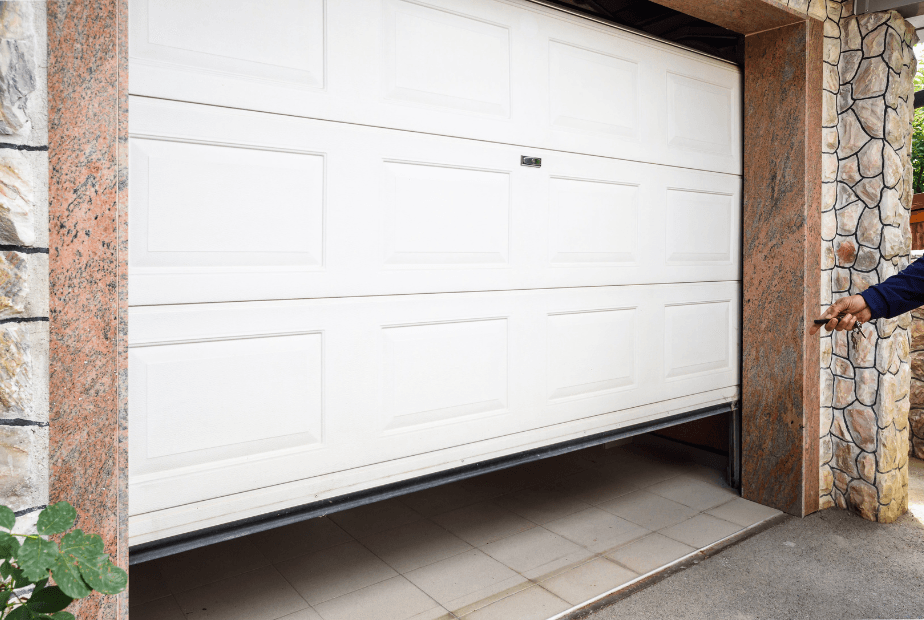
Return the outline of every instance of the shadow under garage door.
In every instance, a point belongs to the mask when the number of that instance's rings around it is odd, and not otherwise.
[[[741,169],[741,75],[735,65],[528,2],[496,0],[206,1],[130,0],[130,544],[134,545],[734,400],[738,393]],[[522,157],[540,158],[541,167],[521,166]]]

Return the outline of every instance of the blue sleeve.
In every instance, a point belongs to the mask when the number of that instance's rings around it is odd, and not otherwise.
[[[870,287],[861,293],[871,311],[873,319],[894,317],[924,305],[924,260],[918,258],[903,271],[887,279],[881,283]]]

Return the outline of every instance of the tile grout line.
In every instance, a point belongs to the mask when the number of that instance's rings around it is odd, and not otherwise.
[[[761,527],[780,518],[783,514],[775,515],[743,528],[737,532],[696,550],[669,563],[638,576],[638,577],[599,595],[595,596],[560,613],[546,620],[566,620],[574,613],[594,603],[639,583],[648,578],[666,571],[687,561],[700,554],[704,555],[704,559],[709,557],[702,552],[715,548],[721,549],[723,544],[734,540],[740,537],[745,538],[748,531]]]

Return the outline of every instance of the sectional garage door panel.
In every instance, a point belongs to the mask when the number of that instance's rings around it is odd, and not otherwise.
[[[519,166],[522,149],[512,146],[161,101],[132,98],[130,300],[133,305],[634,284],[642,283],[734,280],[740,277],[739,255],[740,177],[537,149],[526,152],[544,158],[541,169]]]
[[[620,410],[619,422],[631,421],[636,407],[699,393],[705,402],[713,392],[738,383],[738,283],[636,286],[301,301],[135,308],[130,313],[130,452],[133,492],[130,512],[136,514],[552,426],[593,426],[593,417]]]
[[[440,134],[659,163],[738,174],[741,166],[740,73],[735,67],[694,53],[524,2],[441,0],[414,2],[403,0],[285,0],[235,1],[233,10],[217,1],[131,0],[130,91],[139,95]]]
[[[520,0],[130,0],[129,434],[131,543],[147,541],[599,432],[734,399],[738,386],[741,226],[740,71],[726,63]],[[521,166],[521,156],[541,157],[541,168]]]

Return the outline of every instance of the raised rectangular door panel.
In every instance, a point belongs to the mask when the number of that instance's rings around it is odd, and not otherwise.
[[[256,302],[132,308],[130,315],[130,369],[133,388],[129,422],[132,429],[154,429],[130,434],[131,511],[133,515],[441,450],[563,424],[594,427],[599,416],[608,416],[612,424],[631,424],[639,407],[700,394],[706,403],[715,391],[737,386],[738,283],[727,282]],[[168,429],[199,431],[221,418],[231,427],[179,441],[169,450]],[[269,405],[280,418],[273,426],[257,423]],[[228,404],[243,383],[249,385],[248,397]]]
[[[134,173],[130,204],[130,305],[141,305],[270,299],[283,299],[725,280],[739,279],[740,177],[506,145],[231,110],[191,104],[132,98],[131,163]],[[519,158],[525,153],[543,158],[542,168],[522,167]]]
[[[506,143],[737,174],[741,170],[740,72],[737,66],[522,0],[270,0],[130,0],[130,93],[136,95]]]

